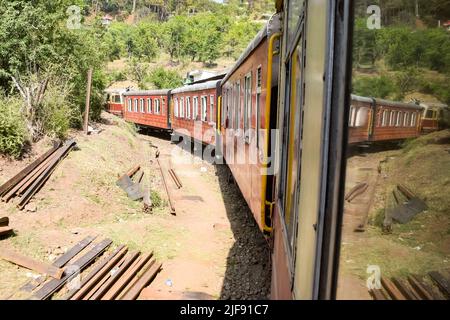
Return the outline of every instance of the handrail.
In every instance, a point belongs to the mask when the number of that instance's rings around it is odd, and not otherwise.
[[[266,99],[265,114],[265,121],[266,141],[264,146],[263,161],[262,165],[264,171],[262,175],[261,198],[261,224],[264,231],[269,233],[273,231],[273,227],[268,226],[266,223],[266,204],[269,204],[270,208],[270,216],[272,216],[273,206],[272,202],[267,201],[266,197],[267,183],[267,178],[268,156],[269,146],[270,124],[271,105],[272,91],[272,77],[273,57],[279,54],[279,52],[274,52],[274,45],[275,41],[281,37],[282,33],[274,33],[269,40],[268,56],[267,77]]]

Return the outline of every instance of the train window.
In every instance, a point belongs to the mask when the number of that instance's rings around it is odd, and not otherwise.
[[[410,59],[393,61],[392,56],[401,57],[404,53],[403,47],[406,43],[408,52],[422,52],[422,48],[438,50],[437,44],[426,38],[434,32],[444,35],[445,31],[438,27],[439,14],[427,16],[434,5],[425,2],[389,0],[378,1],[354,0],[354,10],[353,47],[348,49],[353,56],[351,68],[352,94],[375,98],[375,110],[379,112],[382,128],[375,128],[367,135],[351,129],[344,134],[349,136],[345,160],[345,183],[339,191],[342,210],[340,218],[339,270],[335,295],[336,299],[355,300],[399,300],[446,299],[447,295],[436,278],[449,278],[450,248],[450,199],[448,195],[450,176],[450,130],[436,127],[434,122],[435,114],[431,102],[443,97],[437,93],[424,88],[420,83],[408,83],[408,95],[399,95],[404,89],[397,75],[407,75],[410,70],[420,75],[432,74],[441,81],[448,83],[450,79],[443,69],[439,72],[424,64],[423,55],[411,55]],[[381,79],[392,84],[388,92],[369,85]],[[327,250],[325,259],[319,260],[315,275],[335,277],[335,272],[322,275],[323,263],[329,257]],[[424,83],[435,83],[430,77],[421,77]],[[420,98],[420,105],[408,102],[412,98]],[[319,280],[317,287],[320,295],[322,284]],[[386,45],[387,50],[379,50],[381,45]],[[298,260],[302,269],[306,262]],[[331,190],[330,197],[338,195]],[[303,231],[299,222],[299,235]],[[305,152],[305,158],[311,156]],[[325,234],[330,229],[323,229]]]
[[[179,117],[179,111],[178,98],[174,98],[174,115],[175,117]]]
[[[252,107],[252,92],[251,83],[252,77],[250,72],[246,77],[245,75],[244,84],[244,136],[247,143],[249,142],[249,130],[251,125]]]
[[[261,105],[261,101],[260,103],[261,95],[261,91],[262,79],[261,77],[262,73],[262,69],[260,65],[257,70],[256,87],[256,145],[258,149],[260,146],[260,140],[261,120],[261,109],[260,111]]]
[[[194,97],[193,99],[194,107],[193,116],[194,120],[196,120],[197,122],[199,113],[198,106],[198,97]]]
[[[293,268],[295,260],[295,247],[297,236],[297,227],[300,189],[303,125],[303,114],[304,110],[303,97],[303,39],[300,37],[294,51],[289,56],[286,63],[286,82],[291,84],[286,86],[285,99],[285,103],[286,109],[283,126],[282,164],[283,163],[279,189],[279,198],[285,211],[281,213],[284,221],[285,238],[288,248],[290,267]]]
[[[134,112],[138,112],[138,99],[134,99]]]
[[[201,121],[206,121],[207,119],[207,98],[206,96],[202,96],[201,99]]]
[[[132,99],[128,99],[128,111],[131,112],[132,110]]]
[[[166,99],[164,98],[161,99],[162,103],[162,104],[160,108],[160,113],[165,114],[165,111]]]
[[[294,38],[293,38],[296,33],[295,33],[298,28],[299,22],[302,15],[301,14],[302,10],[304,6],[304,0],[292,0],[288,2],[288,27],[287,25],[288,33],[288,37],[286,43],[287,47],[288,45],[294,42]]]
[[[235,127],[234,127],[238,133],[239,132],[240,126],[240,117],[241,99],[241,93],[240,82],[239,80],[236,84],[235,101]]]
[[[153,99],[149,98],[147,100],[147,111],[148,113],[152,113],[152,100]]]
[[[159,99],[155,99],[155,112],[156,114],[160,114],[161,110],[160,105],[160,101]]]
[[[121,95],[113,95],[113,102],[116,103],[120,103],[122,102]]]
[[[382,126],[384,127],[388,125],[388,123],[389,111],[387,110],[383,110],[382,122]]]
[[[214,95],[210,95],[210,107],[209,112],[210,118],[210,122],[214,123],[215,121],[214,104]]]
[[[144,99],[140,99],[140,112],[143,113],[145,112]]]
[[[180,100],[180,117],[183,118],[184,118],[185,114],[184,103],[184,97],[181,97]]]
[[[413,128],[416,124],[416,120],[417,114],[415,113],[413,113],[411,119],[411,125]]]
[[[186,118],[189,119],[191,118],[191,102],[190,97],[186,97]]]
[[[408,126],[410,113],[409,112],[405,112],[404,115],[403,122],[403,126],[406,127]]]

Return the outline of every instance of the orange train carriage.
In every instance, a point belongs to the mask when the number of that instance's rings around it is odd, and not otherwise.
[[[188,137],[194,140],[206,144],[215,145],[216,135],[217,105],[220,94],[219,87],[220,81],[214,80],[203,83],[195,84],[178,88],[171,91],[171,128],[176,135]]]
[[[124,99],[123,116],[125,120],[132,122],[140,126],[144,126],[153,128],[166,130],[170,129],[170,122],[169,120],[170,110],[169,106],[170,102],[170,90],[166,90],[162,89],[163,90],[129,91],[123,94]]]

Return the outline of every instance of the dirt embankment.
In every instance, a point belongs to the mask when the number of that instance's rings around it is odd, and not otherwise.
[[[178,216],[170,215],[160,173],[156,164],[155,151],[151,144],[158,146],[161,152],[161,162],[165,169],[176,165],[170,155],[174,147],[166,137],[140,135],[121,119],[104,113],[103,131],[99,134],[86,137],[75,131],[72,136],[76,139],[79,149],[71,152],[61,163],[45,185],[32,200],[33,212],[16,210],[14,201],[9,203],[0,202],[0,216],[8,216],[17,235],[0,241],[0,249],[9,248],[31,257],[48,263],[88,235],[97,235],[101,238],[111,238],[116,245],[125,243],[131,251],[154,252],[157,259],[163,263],[163,270],[148,289],[144,290],[141,298],[154,299],[180,299],[192,296],[199,298],[245,298],[250,299],[267,297],[270,284],[269,254],[263,238],[249,215],[248,208],[234,185],[228,184],[226,167],[219,168],[199,161],[176,166],[177,173],[183,183],[183,188],[178,190],[166,171],[166,179],[174,199]],[[143,213],[143,203],[131,201],[123,190],[116,186],[117,177],[139,163],[145,172],[144,182],[153,192],[154,200],[161,200],[151,215]],[[29,294],[19,292],[19,288],[30,279],[30,271],[0,260],[0,298],[27,298]],[[4,182],[49,148],[49,142],[44,141],[34,147],[34,154],[28,159],[21,161],[11,161],[0,159],[0,183]]]

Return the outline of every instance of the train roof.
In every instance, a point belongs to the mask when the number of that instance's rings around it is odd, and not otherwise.
[[[373,103],[373,98],[365,97],[352,94],[351,97],[351,99],[355,101],[364,102]]]
[[[280,30],[280,18],[278,14],[275,14],[263,28],[258,33],[255,37],[249,44],[245,50],[238,59],[237,61],[231,69],[223,79],[221,84],[224,84],[239,67],[250,55],[259,45],[263,40],[269,37]]]
[[[424,109],[423,108],[423,107],[414,103],[407,103],[376,98],[366,97],[356,95],[352,94],[351,99],[355,101],[373,103],[374,101],[378,104],[379,104],[396,107],[409,108],[420,110]]]
[[[139,96],[158,95],[164,95],[168,94],[170,90],[168,89],[160,89],[156,90],[139,90],[129,91],[123,94],[126,96]]]
[[[220,83],[220,80],[214,80],[206,82],[190,85],[188,85],[174,89],[171,92],[172,94],[181,93],[187,92],[204,90],[209,89],[216,88],[218,83]]]
[[[405,108],[405,107],[413,109],[421,110],[424,108],[414,103],[407,103],[395,101],[393,101],[382,99],[375,99],[377,104],[381,104],[389,106],[397,107],[401,107]]]

